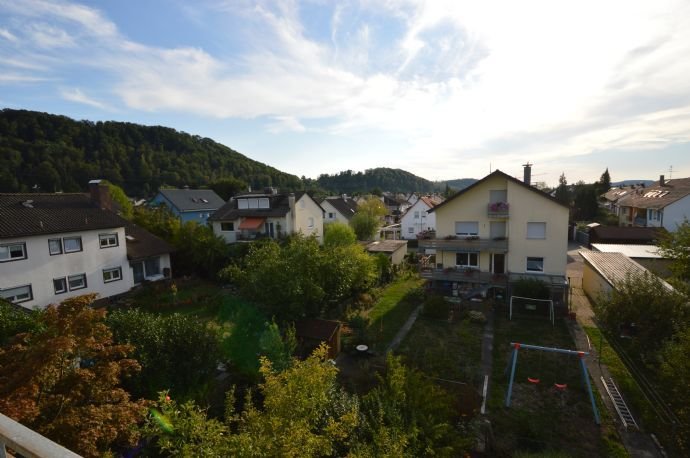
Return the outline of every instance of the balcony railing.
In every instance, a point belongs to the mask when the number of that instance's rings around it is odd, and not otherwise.
[[[473,269],[468,269],[451,267],[449,268],[420,268],[420,277],[427,279],[446,281],[461,282],[489,284],[504,286],[507,284],[508,277],[504,274],[494,274],[489,272],[485,272]]]
[[[498,253],[504,253],[508,251],[508,239],[504,237],[492,239],[486,238],[458,236],[454,238],[419,240],[418,245],[420,249],[434,249],[440,251],[469,252],[477,252],[484,251]]]
[[[487,204],[487,216],[490,218],[509,218],[509,204],[506,202],[495,202]]]
[[[6,451],[9,448],[27,458],[81,458],[79,455],[55,443],[34,431],[26,427],[4,415],[0,414],[0,457],[12,456]]]

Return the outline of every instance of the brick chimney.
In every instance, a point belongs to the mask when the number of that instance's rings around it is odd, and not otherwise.
[[[526,185],[530,186],[531,184],[531,168],[532,164],[528,162],[525,164],[523,164],[524,171],[523,174],[523,181]]]
[[[92,202],[98,206],[99,208],[112,211],[113,207],[109,189],[107,185],[102,181],[104,180],[97,179],[89,181],[89,187],[90,195]]]
[[[664,175],[660,175],[659,184],[661,186],[665,186],[665,177]]]

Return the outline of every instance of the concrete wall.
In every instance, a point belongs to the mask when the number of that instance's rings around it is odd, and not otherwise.
[[[41,308],[68,298],[89,293],[99,293],[102,298],[127,292],[133,285],[133,277],[126,255],[126,242],[124,228],[78,232],[10,239],[3,239],[1,243],[26,242],[27,259],[0,263],[0,289],[31,285],[34,299],[20,304],[28,308]],[[82,240],[82,251],[54,255],[50,256],[48,239],[81,236]],[[88,287],[55,295],[53,279],[65,277],[86,273]],[[104,283],[102,269],[120,267],[122,272],[122,280]],[[99,234],[112,234],[118,234],[118,247],[100,248]]]
[[[583,271],[582,286],[585,293],[594,303],[603,295],[608,295],[612,293],[613,288],[589,263],[585,262]]]
[[[676,231],[677,227],[682,224],[685,219],[690,218],[690,196],[687,196],[669,205],[663,209],[663,227],[671,232]]]

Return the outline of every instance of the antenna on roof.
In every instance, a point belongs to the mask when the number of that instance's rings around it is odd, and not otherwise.
[[[673,168],[672,164],[669,168],[669,180],[672,179]]]

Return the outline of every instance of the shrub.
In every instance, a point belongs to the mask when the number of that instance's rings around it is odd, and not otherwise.
[[[474,323],[484,324],[486,321],[486,317],[482,312],[478,311],[470,311],[468,314],[469,320]]]
[[[423,315],[426,317],[436,319],[447,319],[449,312],[450,308],[450,304],[441,296],[436,295],[429,298],[427,300],[424,304],[423,311]]]
[[[550,299],[550,290],[548,285],[543,281],[536,279],[521,279],[514,283],[512,289],[512,295],[537,299]]]

